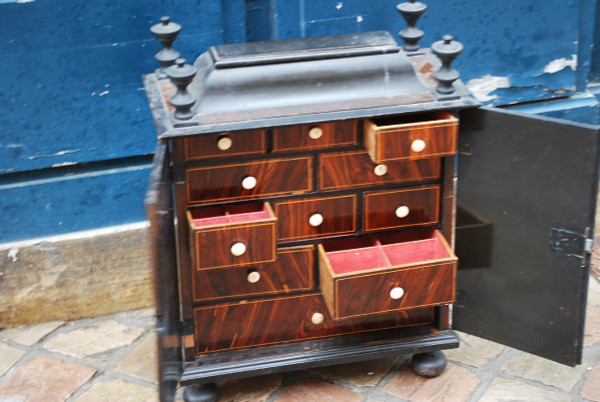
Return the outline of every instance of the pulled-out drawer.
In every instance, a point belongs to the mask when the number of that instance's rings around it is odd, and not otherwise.
[[[243,155],[264,154],[266,151],[266,138],[265,130],[250,130],[204,134],[191,137],[184,139],[185,160],[190,161],[238,155]]]
[[[348,146],[357,144],[357,121],[346,121],[330,122],[279,127],[273,129],[273,152],[290,151],[296,151],[327,148],[339,146]]]
[[[362,238],[318,244],[319,260],[320,286],[329,311],[334,319],[343,319],[401,310],[449,303],[453,302],[455,295],[455,279],[457,259],[441,233],[436,231],[416,231],[375,238]]]
[[[353,319],[334,321],[330,316],[320,294],[308,294],[247,301],[194,308],[194,320],[196,347],[196,354],[269,345],[371,331],[407,326],[425,325],[433,322],[433,308],[414,309],[371,317],[361,317]]]
[[[219,165],[190,169],[186,171],[186,187],[188,202],[193,203],[252,198],[266,196],[271,196],[306,193],[312,191],[313,187],[312,174],[312,156],[281,159],[260,160],[228,165]]]
[[[226,298],[276,294],[311,290],[314,285],[313,271],[314,245],[278,249],[276,261],[272,262],[246,266],[200,270],[193,273],[193,289],[194,301],[201,302]]]
[[[190,247],[192,251],[193,267],[199,269],[216,268],[230,266],[239,266],[267,262],[275,260],[276,241],[276,216],[268,202],[244,204],[224,207],[220,206],[188,209],[187,214],[190,231]]]
[[[389,117],[364,121],[364,138],[365,146],[373,162],[381,163],[393,160],[439,157],[456,154],[457,142],[458,119],[450,113],[444,111],[423,114]]]
[[[296,199],[279,202],[275,204],[275,211],[278,218],[278,237],[280,241],[284,241],[330,235],[348,234],[356,231],[357,209],[357,196],[352,194],[327,197]]]
[[[323,190],[332,190],[395,183],[415,182],[439,178],[441,174],[441,163],[439,158],[393,161],[383,164],[373,164],[366,151],[353,151],[349,152],[325,154],[319,156],[319,188]]]
[[[384,230],[398,228],[426,226],[435,224],[439,221],[440,197],[440,185],[404,189],[398,190],[375,191],[364,193],[364,231],[371,231]]]

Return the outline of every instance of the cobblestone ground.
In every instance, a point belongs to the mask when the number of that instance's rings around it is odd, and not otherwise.
[[[447,351],[449,366],[439,378],[425,379],[413,374],[407,367],[405,358],[395,358],[344,365],[243,380],[227,381],[219,384],[222,401],[275,401],[279,402],[360,401],[568,401],[600,401],[600,284],[592,279],[590,286],[583,366],[568,368],[522,352],[471,336],[461,334],[462,345],[458,350]],[[153,310],[147,309],[74,322],[52,322],[0,332],[0,401],[154,401],[157,396]]]

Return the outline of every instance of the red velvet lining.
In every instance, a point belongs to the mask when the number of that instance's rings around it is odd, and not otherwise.
[[[343,244],[337,244],[334,250],[325,253],[335,274],[341,274],[386,267],[417,264],[451,257],[438,233],[433,231],[415,233],[404,233],[399,236],[395,236],[396,243],[389,242],[395,238],[387,238],[383,246],[377,239],[372,239],[375,244],[370,247],[355,248],[340,250],[339,247]],[[326,250],[331,248],[325,246]]]
[[[393,266],[412,264],[428,261],[441,259],[451,257],[438,237],[429,239],[383,246],[384,251]]]
[[[216,225],[221,225],[229,223],[239,223],[252,222],[269,219],[271,217],[265,204],[243,204],[241,205],[231,206],[226,208],[222,207],[214,207],[194,209],[190,210],[192,218],[192,223],[195,228],[199,228]]]
[[[335,274],[340,274],[357,271],[379,268],[386,267],[391,264],[383,252],[381,246],[377,246],[375,247],[359,248],[350,250],[330,252],[326,254],[329,260],[331,267]]]

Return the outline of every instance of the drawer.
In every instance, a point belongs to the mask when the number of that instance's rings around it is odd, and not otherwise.
[[[456,154],[457,142],[458,119],[447,112],[433,112],[422,115],[414,115],[368,120],[364,120],[364,138],[365,146],[372,160],[377,163],[387,162],[392,160],[439,157]]]
[[[312,157],[300,157],[298,158],[261,160],[237,164],[221,165],[191,169],[186,171],[186,187],[188,202],[193,203],[212,201],[240,199],[311,192],[313,188],[312,175]]]
[[[185,160],[189,161],[237,155],[243,155],[264,154],[266,150],[265,130],[246,130],[241,131],[205,134],[184,139]]]
[[[374,164],[370,159],[366,151],[354,151],[352,152],[336,153],[320,155],[320,180],[319,184],[320,189],[327,190],[341,189],[371,185],[381,185],[389,183],[415,182],[419,181],[439,178],[441,174],[441,162],[439,158],[393,161],[382,164]]]
[[[399,190],[385,191],[364,192],[364,231],[373,231],[397,228],[425,226],[437,223],[439,219],[440,197],[441,192],[439,185]]]
[[[297,199],[275,203],[275,212],[278,219],[278,239],[282,241],[348,233],[356,232],[357,200],[356,195],[343,195],[343,196]]]
[[[331,318],[320,294],[312,294],[289,296],[194,308],[195,337],[197,354],[227,350],[240,349],[255,346],[262,346],[334,336],[373,331],[391,328],[429,324],[433,322],[433,308],[416,309],[380,315],[376,317],[361,317],[354,319],[335,321]]]
[[[362,238],[318,245],[320,282],[322,293],[333,319],[341,319],[442,304],[453,302],[455,295],[455,279],[457,260],[440,231],[429,231],[407,232],[391,236],[375,238]]]
[[[275,260],[276,238],[276,218],[269,203],[252,203],[225,207],[220,206],[188,209],[187,215],[190,232],[190,248],[192,252],[193,265],[197,270],[230,266],[239,266],[267,262]]]
[[[311,290],[314,285],[313,271],[314,245],[279,249],[277,253],[277,259],[273,262],[241,267],[236,267],[200,270],[193,273],[193,287],[194,301],[199,302],[234,297],[274,294]]]
[[[273,152],[328,148],[338,146],[348,146],[357,144],[357,121],[345,121],[298,125],[275,128],[273,130]]]

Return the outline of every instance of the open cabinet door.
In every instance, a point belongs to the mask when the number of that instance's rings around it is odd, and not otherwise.
[[[481,108],[461,112],[461,127],[459,137],[456,250],[459,260],[457,299],[453,312],[453,328],[571,366],[581,363],[583,332],[591,242],[598,185],[598,127],[588,126],[496,109]]]
[[[175,232],[173,214],[172,182],[166,142],[160,140],[155,154],[150,182],[145,202],[147,213],[150,220],[150,244],[152,257],[154,286],[156,298],[155,302],[157,325],[157,344],[158,370],[160,401],[173,401],[181,370],[181,351],[179,327],[179,319],[176,258],[175,253]]]

